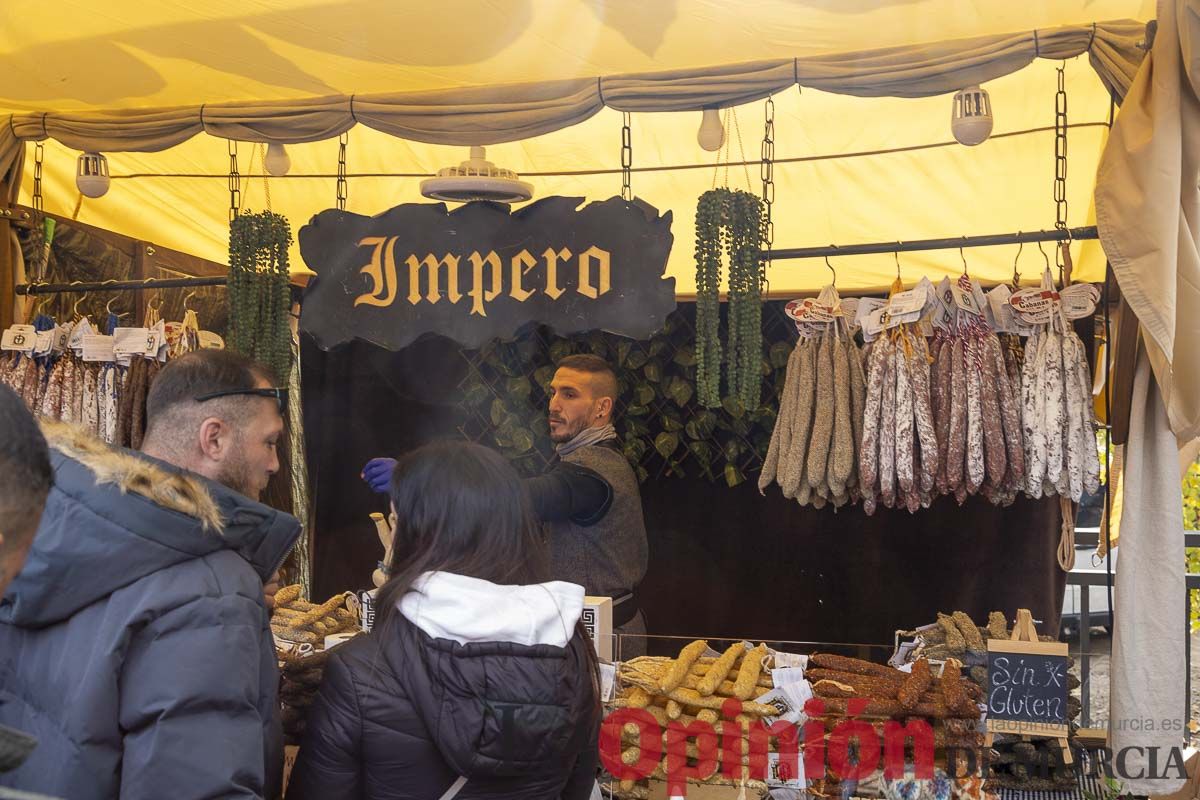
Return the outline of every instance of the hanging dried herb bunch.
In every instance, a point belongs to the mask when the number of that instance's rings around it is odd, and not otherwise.
[[[287,381],[291,367],[291,335],[289,321],[290,303],[288,250],[292,240],[290,225],[284,216],[267,211],[259,213],[243,212],[230,224],[229,253],[229,269],[227,299],[229,306],[229,347],[270,366],[280,381]]]
[[[697,304],[697,386],[700,403],[709,408],[721,406],[720,375],[722,352],[719,331],[721,270],[722,260],[727,259],[729,267],[728,333],[726,347],[728,397],[736,399],[744,409],[757,408],[760,398],[762,370],[761,310],[763,278],[760,259],[763,209],[761,199],[747,192],[720,188],[704,193],[698,201],[696,216]]]

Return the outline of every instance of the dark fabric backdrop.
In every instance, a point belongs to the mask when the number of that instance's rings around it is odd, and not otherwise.
[[[961,508],[949,497],[914,515],[883,509],[870,518],[858,508],[816,511],[783,499],[777,488],[760,497],[754,476],[733,490],[698,478],[667,478],[642,485],[643,506],[650,543],[650,569],[639,593],[651,634],[879,644],[890,644],[895,630],[933,622],[937,611],[963,610],[982,623],[990,610],[1002,610],[1012,618],[1018,607],[1029,607],[1045,632],[1057,631],[1066,577],[1055,562],[1060,523],[1057,500],[1033,502],[1022,499],[1006,510],[974,498]],[[370,574],[383,554],[368,512],[386,510],[386,499],[372,494],[358,476],[362,465],[373,456],[398,454],[438,437],[458,436],[456,397],[467,366],[452,341],[427,337],[397,354],[358,342],[324,353],[306,338],[302,344],[303,399],[315,517],[314,592],[320,599],[348,589],[370,588]]]

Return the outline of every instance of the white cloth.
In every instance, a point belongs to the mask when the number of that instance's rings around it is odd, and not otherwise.
[[[1169,749],[1183,744],[1185,703],[1185,557],[1177,445],[1144,346],[1139,346],[1124,475],[1125,485],[1121,544],[1115,582],[1115,621],[1110,678],[1110,742],[1115,754],[1132,747],[1159,748],[1155,758],[1160,772],[1167,763]],[[1120,777],[1127,793],[1159,795],[1177,791],[1183,780]],[[1149,774],[1149,752],[1128,751],[1125,762],[1128,775]]]
[[[1096,218],[1101,242],[1123,293],[1148,336],[1147,347],[1173,430],[1180,441],[1200,437],[1200,187],[1200,5],[1200,0],[1158,0],[1158,30],[1151,53],[1144,60],[1116,118],[1098,168],[1095,195]]]
[[[566,647],[583,612],[584,587],[560,581],[523,586],[495,584],[487,581],[446,572],[424,573],[399,602],[398,607],[403,616],[432,638],[450,639],[461,644],[477,642],[509,642],[529,646],[541,644]]]

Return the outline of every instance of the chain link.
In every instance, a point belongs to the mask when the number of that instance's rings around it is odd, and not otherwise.
[[[1056,209],[1055,229],[1069,231],[1067,188],[1068,148],[1067,133],[1068,129],[1067,96],[1065,86],[1065,63],[1057,68],[1057,89],[1055,99],[1056,110],[1055,115],[1055,168],[1054,197]],[[1056,259],[1061,272],[1063,265],[1061,249],[1056,249]]]
[[[631,169],[633,161],[632,152],[631,125],[631,116],[629,112],[623,112],[621,163],[622,169],[622,182],[621,197],[627,201],[632,201],[633,197],[631,186]]]
[[[43,190],[42,185],[43,169],[44,147],[43,142],[39,141],[35,143],[34,172],[32,202],[32,207],[39,212],[43,212]]]
[[[348,193],[348,182],[346,178],[346,156],[348,141],[348,132],[343,132],[339,138],[339,148],[336,191],[337,195],[336,201],[338,210],[345,210]]]
[[[236,220],[240,212],[242,199],[241,194],[241,177],[238,166],[238,142],[231,139],[228,143],[228,151],[230,158],[230,170],[228,178],[228,186],[230,193],[230,203],[229,218],[230,222]]]
[[[765,283],[767,279],[767,271],[771,263],[770,251],[772,248],[774,236],[774,228],[772,215],[775,189],[773,174],[774,168],[774,107],[773,98],[768,96],[765,105],[764,137],[762,142],[760,171],[762,182],[762,198],[764,207],[763,248],[768,254],[761,261],[762,277]]]

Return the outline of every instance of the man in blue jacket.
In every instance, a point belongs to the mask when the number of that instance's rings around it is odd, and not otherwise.
[[[55,482],[25,567],[0,603],[0,724],[32,733],[39,745],[21,768],[0,777],[0,785],[78,800],[162,798],[275,798],[280,790],[282,735],[277,712],[278,671],[262,590],[297,540],[299,522],[256,501],[279,462],[274,447],[283,430],[281,413],[287,390],[276,389],[266,369],[236,354],[201,350],[168,363],[152,384],[147,401],[147,429],[143,454],[113,449],[73,428],[46,424]]]

